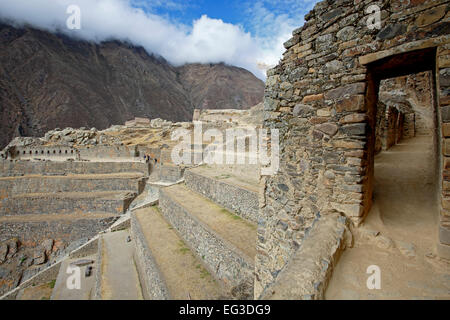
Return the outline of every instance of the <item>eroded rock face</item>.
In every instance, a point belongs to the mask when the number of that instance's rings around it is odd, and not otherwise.
[[[20,243],[18,239],[14,238],[0,242],[0,296],[13,289],[21,283],[25,281],[56,261],[59,256],[65,254],[81,243],[79,242],[70,244],[59,241],[55,241],[52,239],[46,239],[41,242],[35,243]]]

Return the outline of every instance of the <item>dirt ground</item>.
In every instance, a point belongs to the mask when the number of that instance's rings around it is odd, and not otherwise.
[[[346,250],[342,255],[330,281],[325,297],[327,299],[450,299],[450,263],[437,257],[435,247],[438,241],[438,212],[436,186],[439,183],[435,173],[435,161],[433,157],[433,144],[431,136],[419,136],[402,142],[376,156],[375,165],[374,204],[363,225],[355,231],[354,247]],[[371,274],[367,273],[368,266],[377,265],[381,273],[381,289],[369,290],[366,283]]]

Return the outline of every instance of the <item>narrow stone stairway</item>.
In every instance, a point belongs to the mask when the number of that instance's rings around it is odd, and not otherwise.
[[[108,300],[142,300],[142,291],[133,255],[134,253],[134,244],[130,236],[129,230],[124,230],[104,234],[100,236],[97,260],[98,267],[96,271],[95,290],[95,299]]]
[[[121,228],[113,228],[108,232],[100,234],[98,242],[98,254],[79,258],[78,260],[92,260],[93,276],[83,279],[83,289],[77,293],[69,292],[63,287],[67,278],[64,267],[77,260],[72,258],[62,264],[51,299],[73,299],[132,300],[145,299],[154,300],[253,299],[254,263],[256,252],[256,237],[257,229],[253,214],[258,211],[258,180],[242,178],[231,170],[203,166],[196,168],[187,169],[184,173],[185,182],[168,183],[166,179],[147,183],[142,193],[130,206]]]

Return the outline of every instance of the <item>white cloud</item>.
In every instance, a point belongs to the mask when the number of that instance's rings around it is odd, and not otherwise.
[[[133,6],[142,0],[0,0],[0,19],[9,19],[20,25],[27,24],[50,31],[58,30],[87,40],[99,42],[111,39],[125,40],[137,45],[141,45],[149,52],[159,54],[175,65],[194,62],[207,63],[223,62],[245,68],[253,72],[257,76],[263,79],[266,73],[261,70],[261,66],[276,64],[284,50],[282,43],[288,39],[293,28],[292,23],[287,16],[272,14],[265,8],[263,3],[253,8],[254,19],[259,19],[255,25],[256,35],[252,35],[239,26],[231,24],[204,16],[193,22],[192,26],[175,23],[167,18],[146,12]],[[69,16],[66,12],[67,6],[77,4],[81,9],[81,30],[74,31],[66,29],[66,21]],[[170,1],[167,5],[176,7],[179,3]],[[261,36],[266,32],[267,36]]]
[[[258,41],[263,52],[261,63],[272,66],[277,64],[282,54],[285,50],[283,45],[292,35],[292,31],[304,24],[304,16],[313,6],[319,0],[260,0],[256,1],[250,1],[247,7],[248,23],[254,32],[255,37]]]

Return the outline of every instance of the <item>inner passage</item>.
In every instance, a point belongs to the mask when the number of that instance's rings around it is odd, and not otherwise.
[[[435,255],[435,246],[438,236],[438,204],[436,188],[438,187],[437,168],[437,153],[435,121],[431,74],[428,72],[381,81],[377,109],[377,117],[375,149],[374,191],[373,206],[364,223],[355,236],[354,247],[346,250],[343,254],[335,270],[326,294],[326,299],[420,299],[424,298],[443,299],[450,297],[450,277],[446,265]],[[373,265],[379,266],[381,274],[381,290],[370,290],[367,286],[367,268]]]

